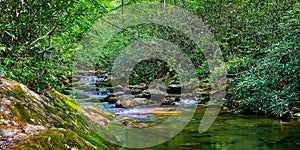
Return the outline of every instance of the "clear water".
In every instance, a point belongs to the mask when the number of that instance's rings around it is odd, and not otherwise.
[[[274,149],[276,150],[281,149],[288,150],[290,149],[295,150],[300,149],[300,121],[284,122],[270,117],[258,115],[244,115],[227,112],[221,112],[218,116],[213,125],[205,132],[201,134],[198,131],[199,124],[206,109],[198,107],[194,117],[184,129],[177,136],[166,142],[156,146],[148,148],[149,150],[164,149],[179,150],[177,149],[191,150],[200,149],[209,150],[213,149],[228,150],[245,150],[260,149],[265,150]],[[130,109],[114,108],[113,105],[106,102],[106,103],[97,104],[100,109],[104,109],[113,113],[117,116],[125,116],[133,118],[141,122],[161,122],[155,119],[160,117],[152,114],[142,115],[136,114],[136,112],[142,112],[149,111],[149,108],[138,108]],[[81,80],[82,84],[80,85],[92,85],[97,80],[102,80],[95,77],[86,77]],[[88,95],[90,97],[102,97],[107,94],[95,94],[85,91],[79,91],[80,93]],[[163,110],[172,109],[171,108],[152,108],[150,109]],[[77,101],[81,103],[86,104],[85,100],[83,99]],[[129,148],[121,147],[121,149],[131,149]],[[100,90],[105,91],[105,87]]]
[[[243,115],[235,114],[231,113],[221,112],[218,117],[214,123],[206,132],[199,134],[198,129],[199,123],[205,110],[203,108],[199,108],[195,114],[194,119],[190,121],[186,128],[171,140],[159,145],[147,149],[150,149],[201,149],[208,150],[215,149],[228,150],[239,149],[237,150],[264,149],[268,150],[271,149],[291,149],[295,150],[300,149],[300,121],[284,122],[266,116],[252,115]]]

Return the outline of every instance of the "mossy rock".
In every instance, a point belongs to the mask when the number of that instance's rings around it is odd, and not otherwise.
[[[117,147],[107,142],[102,138],[93,130],[89,128],[88,120],[102,127],[108,124],[114,117],[107,112],[104,112],[92,106],[87,107],[80,105],[74,100],[50,87],[42,91],[43,95],[39,95],[29,89],[23,85],[11,80],[0,78],[1,83],[0,88],[0,103],[1,109],[6,111],[0,111],[0,129],[11,130],[15,132],[6,137],[0,137],[5,142],[0,145],[0,148],[7,149],[86,149],[115,149]],[[33,130],[26,130],[26,132],[22,132],[28,126],[33,127],[31,128],[39,127],[39,131]],[[9,143],[8,137],[11,139]]]
[[[47,149],[97,149],[97,147],[73,132],[69,131],[53,131],[49,130],[49,131],[42,132],[42,133],[36,136],[32,136],[32,137],[26,140],[22,141],[14,146],[14,149],[42,149],[40,148]],[[101,145],[101,148],[105,149],[109,149],[105,145]]]
[[[115,104],[118,100],[118,98],[116,97],[109,97],[108,103],[113,104]]]
[[[112,78],[111,77],[107,77],[104,81],[97,81],[96,84],[97,87],[111,87],[112,86],[111,81]]]

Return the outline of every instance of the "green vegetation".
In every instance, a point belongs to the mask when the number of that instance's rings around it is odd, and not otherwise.
[[[234,74],[239,76],[228,81],[234,84],[229,89],[228,94],[232,96],[229,103],[236,103],[239,110],[243,112],[252,112],[271,115],[283,118],[293,118],[295,113],[299,111],[299,82],[300,78],[299,65],[299,54],[300,11],[299,7],[300,3],[296,1],[286,1],[282,2],[264,1],[214,1],[216,2],[206,3],[202,2],[201,8],[197,9],[198,14],[210,25],[218,40],[226,63],[228,74]],[[200,4],[195,2],[191,5],[190,9],[193,9],[193,5]]]
[[[68,131],[44,132],[33,138],[29,146],[33,148],[39,139],[46,141],[46,137],[51,137],[49,144],[56,145],[61,141],[72,141],[80,144],[71,146],[82,147],[88,146],[85,142],[79,143],[83,138],[99,148],[106,147],[95,134],[84,135],[85,127],[83,118],[78,115],[71,115],[64,112],[76,112],[80,109],[74,101],[56,91],[62,92],[66,86],[73,84],[68,78],[72,72],[74,54],[83,47],[80,41],[86,37],[85,33],[89,31],[94,23],[100,18],[108,13],[125,5],[144,2],[161,2],[157,0],[68,0],[42,1],[38,0],[20,1],[0,1],[0,76],[22,83],[34,91],[43,94],[42,99],[53,106],[44,105],[47,111],[40,107],[28,107],[30,99],[35,99],[31,94],[29,98],[20,86],[11,91],[0,90],[0,98],[13,97],[21,101],[10,107],[14,121],[33,124],[42,124],[47,122],[46,116],[52,113],[56,113],[54,127],[68,128]],[[235,112],[265,114],[284,119],[291,119],[296,118],[295,114],[300,112],[300,65],[300,2],[296,0],[275,1],[271,0],[192,0],[188,1],[168,0],[163,2],[186,9],[201,18],[214,35],[215,39],[221,50],[226,66],[228,76],[232,76],[228,80],[226,106],[230,106]],[[209,80],[210,74],[207,62],[200,48],[183,33],[171,28],[155,24],[140,24],[120,31],[110,39],[98,55],[95,71],[110,70],[118,54],[135,40],[156,38],[166,40],[175,44],[186,53],[195,66],[198,79],[205,85]],[[139,62],[131,72],[130,77],[130,84],[149,83],[158,79],[168,84],[180,81],[178,75],[169,63],[154,59]],[[49,87],[54,87],[52,93],[42,92]],[[65,138],[59,137],[61,133],[75,138]],[[111,78],[107,78],[106,86],[110,85]],[[71,123],[74,119],[78,121],[76,126]],[[85,95],[76,94],[77,97],[86,98]],[[88,62],[88,58],[81,58],[84,62]],[[8,118],[4,113],[0,111],[0,115]],[[81,88],[88,89],[95,88],[86,86]],[[43,102],[34,101],[38,106]],[[20,150],[23,146],[17,146]]]
[[[226,64],[227,74],[236,77],[228,79],[232,86],[228,86],[228,102],[241,112],[251,112],[271,115],[283,118],[293,118],[295,113],[299,111],[299,61],[300,3],[292,0],[283,2],[267,1],[209,1],[197,0],[178,5],[200,16],[214,34],[218,44],[220,46]],[[141,25],[128,28],[115,35],[101,51],[98,64],[99,70],[109,68],[113,65],[115,57],[127,46],[134,40],[141,39],[157,38],[167,40],[175,44],[183,50],[192,61],[196,69],[199,79],[203,81],[208,81],[209,73],[207,63],[203,54],[185,35],[168,27],[164,27],[154,24],[141,24]],[[131,72],[129,84],[135,84],[143,82],[147,84],[156,79],[160,79],[166,82],[171,82],[178,81],[178,76],[170,65],[159,60],[148,60],[139,62]],[[166,1],[170,4],[174,4],[174,1]]]
[[[49,85],[59,88],[56,75],[61,74],[65,74],[71,71],[72,59],[74,51],[83,35],[97,19],[106,12],[108,11],[108,2],[98,1],[78,0],[58,1],[45,1],[32,0],[28,1],[9,1],[0,1],[0,69],[0,73],[11,79],[24,83],[34,90],[39,91]]]
[[[11,138],[16,141],[20,140],[19,142],[15,142],[14,149],[33,149],[42,148],[49,149],[58,148],[65,149],[69,147],[71,148],[86,149],[112,149],[111,144],[107,143],[96,133],[88,127],[85,121],[85,117],[88,117],[88,112],[86,108],[77,104],[74,99],[71,99],[52,88],[43,90],[43,95],[39,95],[30,90],[26,87],[14,81],[7,80],[1,78],[0,93],[0,99],[1,109],[7,110],[0,112],[1,119],[0,122],[0,129],[6,132],[13,131],[18,131]],[[93,115],[100,114],[103,121],[112,119],[112,115],[99,111],[94,111]],[[32,135],[24,141],[22,138],[22,134],[26,136]],[[0,131],[0,138],[4,137]],[[21,131],[25,129],[25,133]]]

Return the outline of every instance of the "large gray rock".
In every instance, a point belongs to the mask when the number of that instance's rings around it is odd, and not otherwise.
[[[121,108],[127,108],[134,107],[139,105],[143,105],[147,104],[148,100],[145,98],[132,98],[134,99],[129,99],[125,100],[121,99],[123,100],[118,100],[116,103],[116,107]]]
[[[151,89],[149,90],[151,97],[149,98],[153,101],[160,101],[168,95],[168,93],[164,91],[162,91],[155,89]]]

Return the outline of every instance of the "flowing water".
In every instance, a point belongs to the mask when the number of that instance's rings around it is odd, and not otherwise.
[[[148,148],[147,149],[193,149],[202,149],[206,150],[215,149],[229,150],[236,149],[242,149],[246,150],[251,149],[293,149],[295,150],[300,148],[300,121],[284,122],[280,120],[265,116],[257,115],[249,115],[235,114],[230,112],[222,111],[219,114],[213,125],[205,132],[200,134],[198,130],[202,117],[205,111],[204,107],[198,107],[193,118],[185,128],[177,135],[168,141],[156,146]],[[154,107],[144,108],[146,107],[141,107],[128,109],[122,108],[115,108],[114,104],[110,104],[106,102],[101,103],[89,102],[85,101],[89,98],[84,99],[76,99],[83,104],[92,104],[101,109],[112,112],[118,118],[114,121],[119,121],[125,117],[133,119],[137,122],[141,122],[150,124],[153,123],[159,124],[169,117],[169,115],[176,115],[176,113],[169,113],[174,111],[174,106]],[[109,93],[105,87],[99,90],[103,92],[93,92],[90,90],[78,90],[78,88],[72,88],[77,92],[87,95],[91,98],[99,98],[104,97]],[[80,81],[82,86],[92,86],[96,80],[103,80],[102,78],[92,77],[85,77]],[[122,147],[122,149],[129,149],[131,148],[126,148]],[[154,113],[146,113],[148,112],[156,112]]]

